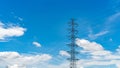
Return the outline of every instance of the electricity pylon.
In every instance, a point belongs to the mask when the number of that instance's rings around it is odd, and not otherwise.
[[[75,39],[77,38],[76,35],[78,32],[76,29],[77,25],[78,26],[77,22],[76,24],[74,19],[71,19],[71,22],[68,23],[69,27],[68,32],[69,30],[69,37],[70,43],[68,44],[70,48],[71,49],[67,52],[70,54],[70,58],[67,59],[70,61],[70,68],[77,68],[77,67],[76,63],[78,59],[77,60],[76,55],[78,52],[76,51],[77,45],[75,43]]]

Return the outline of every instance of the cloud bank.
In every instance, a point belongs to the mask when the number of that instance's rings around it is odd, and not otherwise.
[[[42,54],[38,55],[40,54],[35,55],[21,54],[17,52],[0,52],[0,66],[1,68],[7,66],[8,66],[8,68],[35,68],[43,68],[41,67],[48,68],[69,68],[69,61],[65,60],[62,60],[62,58],[65,59],[65,57],[69,57],[69,53],[68,53],[65,51],[61,50],[59,54],[61,55],[59,57],[57,56],[53,59],[51,55],[47,54]],[[76,40],[76,44],[81,48],[83,48],[79,50],[79,51],[82,57],[83,54],[85,56],[81,58],[80,59],[77,63],[78,64],[78,68],[86,68],[93,67],[100,68],[102,66],[106,66],[106,68],[107,68],[111,65],[114,65],[114,68],[119,68],[120,62],[120,46],[117,48],[115,52],[110,51],[105,49],[102,45],[93,41],[93,42],[90,41],[85,39],[81,39],[77,38]],[[58,63],[56,62],[58,61],[62,61],[58,64],[54,64],[50,63],[50,61]],[[54,60],[56,57],[56,61]]]
[[[44,63],[51,59],[52,57],[52,56],[48,54],[34,55],[30,55],[20,54],[17,52],[0,52],[0,67],[4,67],[8,66],[8,68],[26,68],[27,66],[36,65],[40,63],[43,63],[44,61]]]

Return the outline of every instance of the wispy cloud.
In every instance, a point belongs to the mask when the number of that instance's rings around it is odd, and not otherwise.
[[[118,12],[108,17],[106,23],[109,24],[113,23],[115,21],[119,18],[120,18],[120,12]]]
[[[94,35],[92,29],[89,29],[89,32],[88,37],[93,40],[97,38],[106,34],[110,32],[107,30],[101,31],[95,34]]]
[[[105,24],[104,27],[106,30],[113,30],[115,26],[119,26],[117,25],[120,21],[120,12],[117,12],[113,14],[106,18]]]

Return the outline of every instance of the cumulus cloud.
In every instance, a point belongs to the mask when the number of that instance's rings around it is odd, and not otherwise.
[[[119,68],[120,58],[119,50],[120,48],[118,48],[117,47],[116,52],[112,52],[108,50],[105,50],[103,46],[102,45],[95,42],[91,42],[87,40],[83,39],[78,39],[77,37],[76,42],[76,44],[83,49],[79,51],[81,52],[81,53],[85,55],[87,54],[85,53],[89,54],[86,56],[89,58],[84,59],[84,58],[79,60],[78,63],[78,65],[80,65],[84,67],[94,66],[93,67],[96,65],[105,66],[116,65],[117,68]]]
[[[81,39],[77,38],[76,40],[76,44],[83,49],[80,50],[81,55],[85,55],[83,56],[87,58],[80,58],[80,59],[77,63],[78,66],[76,67],[81,68],[89,68],[90,67],[95,68],[93,67],[99,68],[101,66],[105,66],[106,68],[110,66],[111,65],[113,65],[117,66],[113,68],[119,68],[120,59],[120,55],[118,54],[119,48],[115,50],[117,51],[114,53],[110,51],[105,49],[102,45],[95,42],[91,42],[91,41],[85,39]],[[56,66],[57,65],[52,65],[52,67],[49,63],[47,68],[52,68],[50,67],[55,68],[61,68],[59,67],[64,68],[65,68],[69,66],[69,62],[66,62],[64,60],[62,64],[61,62],[61,64]],[[59,55],[60,54],[64,56],[66,56],[67,52],[66,54],[66,51],[60,51]],[[63,64],[63,63],[66,64],[64,66]]]
[[[45,62],[51,59],[52,57],[51,56],[47,54],[35,55],[26,55],[20,54],[17,52],[0,52],[0,66],[8,66],[10,68],[23,68],[21,67],[25,68],[25,66],[29,65],[27,66],[35,65],[39,63]]]
[[[41,44],[35,41],[33,43],[31,43],[37,47],[41,47]]]
[[[24,35],[24,32],[27,30],[25,28],[18,26],[13,25],[11,26],[5,25],[4,23],[0,22],[0,40],[5,40],[7,38],[14,37],[18,37]]]
[[[76,40],[76,44],[81,47],[86,51],[99,51],[104,49],[101,45],[96,43],[97,42],[91,42],[87,40],[83,39],[79,39],[77,38]]]

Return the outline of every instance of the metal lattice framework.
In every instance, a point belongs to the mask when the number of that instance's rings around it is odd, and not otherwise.
[[[76,55],[78,52],[76,50],[77,47],[75,43],[76,35],[78,32],[76,29],[77,25],[77,22],[76,24],[74,19],[71,19],[71,23],[70,21],[68,25],[69,25],[69,30],[68,28],[69,33],[69,37],[70,43],[68,44],[70,48],[70,51],[67,52],[70,54],[70,58],[67,59],[70,60],[70,68],[77,68],[76,62],[78,59],[77,60]]]

